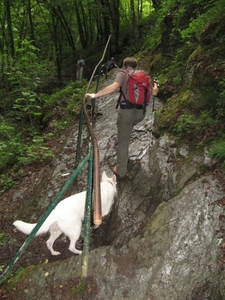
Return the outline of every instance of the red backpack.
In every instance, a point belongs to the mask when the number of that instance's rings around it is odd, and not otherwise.
[[[128,75],[127,88],[128,99],[132,104],[136,104],[145,106],[150,102],[151,90],[151,81],[150,76],[146,74],[146,72],[142,70],[137,70],[139,71],[135,71],[132,73],[124,72]],[[121,89],[121,92],[125,98],[124,94]]]

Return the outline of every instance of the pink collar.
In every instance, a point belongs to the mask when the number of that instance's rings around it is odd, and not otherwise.
[[[112,186],[113,184],[110,180],[107,180]]]

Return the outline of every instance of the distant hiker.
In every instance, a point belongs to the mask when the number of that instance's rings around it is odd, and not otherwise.
[[[147,95],[148,99],[142,99],[138,98],[139,103],[141,100],[143,104],[137,104],[133,104],[129,101],[131,97],[128,92],[128,84],[131,76],[136,74],[140,72],[140,74],[146,73],[142,71],[137,71],[135,69],[137,65],[136,59],[132,57],[126,57],[123,62],[123,70],[119,71],[117,74],[114,82],[95,94],[91,94],[87,93],[85,97],[97,98],[111,93],[116,91],[120,89],[121,91],[119,100],[120,100],[117,119],[118,143],[117,152],[117,165],[111,169],[118,178],[118,179],[122,179],[129,178],[130,176],[127,169],[130,139],[132,130],[135,125],[144,119],[145,115],[145,111],[146,105],[144,101],[149,102],[151,94],[155,96],[159,92],[158,83],[154,81],[154,86],[149,85],[147,92],[142,94]],[[149,76],[146,76],[146,85],[150,80]],[[135,93],[135,90],[132,91]]]
[[[112,58],[114,57],[110,58],[110,61],[109,59],[106,63],[102,65],[101,71],[100,71],[102,75],[103,75],[110,71],[114,68],[118,68],[118,67],[116,63],[114,58]]]
[[[84,59],[80,56],[80,57],[77,62],[77,75],[76,73],[77,80],[82,80],[83,76],[83,68],[85,64],[85,63]]]

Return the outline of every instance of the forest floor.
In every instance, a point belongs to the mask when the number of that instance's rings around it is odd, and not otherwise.
[[[13,200],[14,194],[28,188],[34,176],[42,177],[42,182],[45,182],[49,180],[48,166],[37,166],[36,164],[28,167],[23,170],[23,174],[27,174],[16,187],[0,194],[1,199],[0,204],[0,234],[4,234],[4,241],[3,243],[0,235],[0,267],[1,273],[7,267],[12,259],[23,244],[26,238],[24,234],[18,232],[12,224],[15,220],[16,214],[20,207],[24,205],[24,200],[22,196],[17,198],[16,204]],[[58,256],[52,256],[46,246],[46,242],[48,234],[38,237],[33,240],[19,258],[12,270],[13,277],[18,272],[30,266],[35,265],[65,260],[73,255],[68,249],[69,241],[64,237],[58,239],[55,243],[55,248],[62,253]],[[58,285],[58,289],[54,287],[54,294],[56,295],[64,295],[63,299],[68,299],[81,300],[90,299],[96,288],[93,282],[89,279],[88,295],[80,297],[81,296],[75,296],[67,298],[68,290],[73,289],[75,285],[74,281],[63,283],[63,285]],[[4,282],[0,288],[0,299],[7,300],[21,300],[25,299],[25,293],[26,287],[25,283],[14,290],[7,290]],[[219,263],[221,270],[225,263],[225,233],[224,216],[221,215],[221,226],[220,230],[221,234],[221,246],[222,252]],[[56,139],[51,141],[50,147],[56,156],[61,154],[58,145],[58,139]],[[224,177],[220,175],[220,172],[212,171],[213,173],[223,185],[225,190],[225,182]],[[26,194],[26,199],[32,198],[34,191],[33,189],[30,195]],[[68,128],[64,134],[69,136],[71,128]],[[222,202],[219,204],[225,207],[225,198],[220,200]],[[82,243],[76,247],[82,249]],[[73,150],[71,148],[71,155],[74,155]],[[99,241],[95,241],[96,245]]]
[[[16,217],[16,213],[20,207],[24,205],[24,200],[22,196],[17,198],[16,202],[13,201],[13,197],[16,192],[20,193],[21,190],[30,190],[28,189],[35,172],[35,177],[42,176],[42,182],[45,182],[49,180],[49,174],[47,166],[38,166],[35,164],[25,168],[24,167],[23,174],[27,174],[17,186],[5,192],[0,194],[1,201],[0,202],[0,234],[5,235],[3,240],[0,235],[0,274],[4,271],[25,241],[27,236],[20,232],[12,225]],[[12,270],[13,277],[18,272],[30,266],[46,263],[51,263],[57,261],[61,261],[71,257],[72,253],[68,250],[69,242],[65,237],[59,238],[55,243],[55,248],[62,254],[58,256],[52,256],[46,246],[46,241],[48,238],[48,234],[39,236],[32,240],[26,249],[19,258]],[[0,299],[10,300],[19,299],[23,299],[24,291],[25,287],[21,285],[20,290],[18,286],[16,290],[7,291],[4,281],[1,287],[0,285]],[[53,151],[55,155],[59,155],[58,139],[54,139],[49,146]],[[74,281],[72,281],[71,286],[63,284],[66,289],[74,288]],[[77,249],[82,249],[82,240],[81,243],[77,245]],[[68,134],[69,136],[70,128],[63,134]],[[63,286],[59,287],[61,294],[63,291]],[[32,189],[30,196],[31,199],[33,195],[33,190]],[[26,194],[26,199],[29,199],[29,194]],[[71,148],[71,155],[74,155],[73,151]],[[78,297],[73,297],[73,299],[81,299]],[[55,293],[57,296],[57,288]]]

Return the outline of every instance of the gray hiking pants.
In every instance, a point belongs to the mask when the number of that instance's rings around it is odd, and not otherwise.
[[[77,75],[76,73],[77,81],[81,80],[79,81],[81,81],[83,77],[83,67],[78,67],[77,70]]]
[[[118,111],[117,125],[118,135],[117,159],[117,171],[118,175],[122,177],[126,175],[127,173],[127,168],[129,152],[129,146],[131,134],[134,126],[139,122],[143,120],[145,116],[143,113],[143,109],[121,109],[121,107]]]

